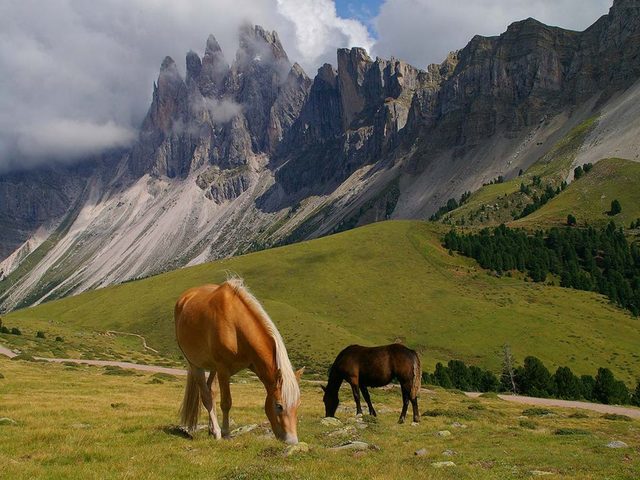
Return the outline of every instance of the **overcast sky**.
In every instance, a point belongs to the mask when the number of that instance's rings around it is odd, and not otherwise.
[[[115,146],[124,146],[131,142],[150,102],[152,85],[164,56],[171,55],[184,71],[184,55],[191,49],[202,55],[207,36],[211,32],[217,37],[229,61],[234,58],[238,25],[246,21],[277,30],[291,59],[300,63],[311,77],[323,62],[335,63],[335,49],[339,47],[363,46],[374,55],[402,58],[420,67],[442,60],[449,51],[462,48],[474,34],[498,35],[513,21],[532,16],[547,23],[581,31],[609,10],[610,0],[338,0],[337,8],[332,0],[3,0],[0,4],[0,172],[20,166],[72,160]]]

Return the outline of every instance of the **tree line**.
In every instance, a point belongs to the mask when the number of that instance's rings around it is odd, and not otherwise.
[[[569,367],[559,366],[553,374],[549,371],[541,360],[533,356],[527,356],[522,366],[510,365],[511,360],[504,360],[502,374],[499,379],[493,372],[474,366],[467,366],[462,360],[450,360],[446,366],[437,362],[433,373],[423,372],[423,383],[467,391],[494,392],[508,392],[544,398],[556,398],[568,400],[583,400],[608,404],[630,404],[640,406],[640,380],[632,393],[624,382],[616,378],[609,368],[599,368],[595,376],[588,375],[576,376]]]
[[[559,278],[561,287],[597,292],[605,295],[614,303],[629,310],[634,316],[640,315],[640,247],[637,243],[629,244],[622,229],[610,222],[607,226],[599,229],[592,227],[581,229],[555,227],[546,231],[538,230],[533,235],[521,229],[512,229],[503,225],[490,230],[486,228],[477,233],[459,234],[454,228],[444,236],[444,247],[476,259],[481,267],[495,271],[499,274],[516,270],[527,274],[530,279],[536,282],[544,282],[550,274]]]

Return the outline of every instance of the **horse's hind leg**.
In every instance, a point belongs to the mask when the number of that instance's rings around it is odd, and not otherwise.
[[[360,385],[360,389],[367,405],[369,410],[369,414],[376,417],[376,413],[372,404],[367,387],[363,385]]]
[[[205,372],[201,369],[197,369],[197,380],[200,391],[203,404],[209,415],[209,433],[217,439],[221,439],[221,431],[217,419],[215,407],[215,398],[213,393],[212,384],[213,380],[216,376],[216,372],[212,370],[207,381],[205,378]]]
[[[222,432],[222,437],[229,437],[230,431],[229,411],[230,411],[232,405],[232,401],[230,389],[230,378],[226,375],[222,375],[218,374],[219,380],[221,399],[221,407],[223,415]]]
[[[412,403],[413,415],[413,422],[418,423],[420,422],[420,414],[419,416],[417,397],[415,397],[410,399],[411,403]]]
[[[399,425],[400,424],[404,423],[405,420],[408,407],[410,394],[410,389],[404,385],[401,386],[402,393],[403,405],[400,417],[398,421]]]

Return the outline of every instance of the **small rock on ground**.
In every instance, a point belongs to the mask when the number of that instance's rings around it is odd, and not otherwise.
[[[627,448],[628,446],[625,442],[621,441],[612,441],[605,445],[609,448]]]
[[[555,473],[551,472],[538,470],[533,470],[529,472],[529,473],[534,476],[543,476],[552,475]]]
[[[448,449],[442,452],[443,457],[444,456],[452,456],[456,454],[457,453],[453,450]]]
[[[237,428],[232,431],[231,431],[230,435],[233,437],[248,433],[260,427],[256,424],[248,424],[250,425],[245,425]]]
[[[284,455],[288,457],[295,454],[304,453],[308,452],[310,448],[308,444],[304,442],[300,442],[297,444],[293,445],[289,445],[285,450]]]
[[[435,462],[431,464],[432,466],[433,467],[438,468],[455,467],[456,465],[454,462],[450,461],[445,461],[441,462]]]
[[[342,445],[330,448],[330,450],[336,451],[343,450],[362,451],[367,450],[374,447],[364,442],[358,441],[351,441]]]
[[[0,425],[16,425],[17,423],[16,421],[10,418],[6,417],[2,417],[1,419],[0,417]]]
[[[436,436],[442,437],[446,437],[451,436],[451,432],[447,430],[442,430],[444,431],[438,431],[436,434]]]
[[[342,426],[343,424],[340,420],[334,417],[326,417],[321,419],[320,423],[324,426],[330,426],[335,427]]]
[[[346,436],[355,434],[357,431],[356,427],[355,427],[351,425],[348,425],[344,427],[335,431],[328,433],[327,436],[331,437],[342,436]]]
[[[467,425],[457,422],[455,422],[450,425],[455,428],[459,428],[463,429],[467,428]]]
[[[422,448],[420,449],[415,451],[414,454],[414,455],[419,456],[425,456],[429,453],[428,452],[426,448]]]

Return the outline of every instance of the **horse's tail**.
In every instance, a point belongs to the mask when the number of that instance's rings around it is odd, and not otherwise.
[[[421,387],[422,379],[421,361],[417,352],[414,352],[413,367],[413,380],[411,388],[411,393],[410,391],[411,398],[416,398],[418,395]]]
[[[187,371],[187,380],[182,404],[180,410],[181,424],[189,430],[194,430],[197,426],[200,408],[200,393],[196,376],[197,374],[190,365]]]

